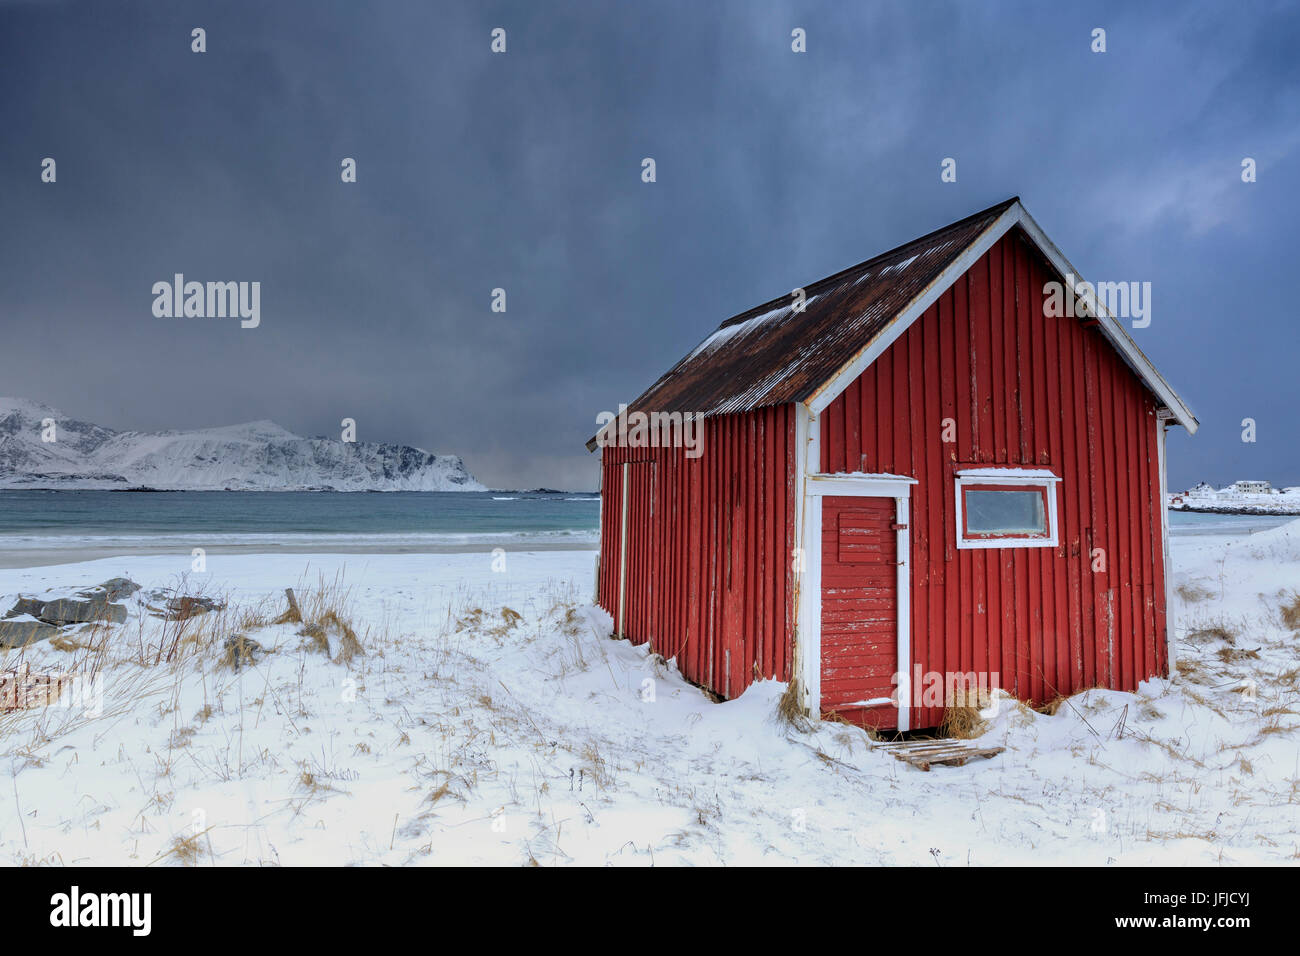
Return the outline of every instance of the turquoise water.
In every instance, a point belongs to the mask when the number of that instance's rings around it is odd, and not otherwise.
[[[597,540],[599,501],[593,495],[581,493],[536,494],[520,492],[454,493],[336,493],[28,491],[0,491],[0,555],[16,556],[38,552],[61,552],[69,561],[107,554],[156,552],[195,548],[245,551],[456,551],[488,547],[592,548]]]
[[[213,492],[127,493],[121,492],[0,490],[0,566],[59,563],[120,554],[186,551],[199,547],[216,552],[454,552],[502,547],[518,549],[591,549],[598,543],[599,500],[589,493],[317,493]],[[1171,534],[1247,534],[1277,526],[1295,518],[1170,513]]]
[[[1169,514],[1170,536],[1197,535],[1236,535],[1249,534],[1274,528],[1292,521],[1300,520],[1297,516],[1238,515],[1204,514],[1171,511]]]

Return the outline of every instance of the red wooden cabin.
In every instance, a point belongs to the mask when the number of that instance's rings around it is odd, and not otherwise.
[[[937,727],[955,681],[986,682],[1036,704],[1094,686],[1126,690],[1169,669],[1165,431],[1176,422],[1194,433],[1197,420],[1103,305],[1051,315],[1044,285],[1080,276],[1014,198],[725,322],[593,438],[588,447],[601,452],[602,502],[598,603],[612,615],[619,634],[675,659],[685,677],[725,697],[736,697],[756,678],[798,679],[810,713],[836,714],[880,728]],[[699,447],[681,447],[686,435],[667,414],[701,415]],[[638,431],[637,412],[662,418]]]

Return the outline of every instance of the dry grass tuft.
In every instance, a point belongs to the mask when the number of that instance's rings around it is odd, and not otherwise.
[[[242,634],[235,634],[228,638],[225,643],[222,655],[218,659],[218,665],[238,670],[244,666],[256,663],[256,655],[263,653],[266,649],[257,642],[248,638]]]
[[[1055,716],[1063,705],[1067,698],[1063,695],[1060,694],[1040,707],[1033,709],[1037,712],[1047,716]]]
[[[1139,708],[1139,713],[1141,717],[1147,720],[1159,720],[1164,718],[1164,713],[1159,710],[1149,701],[1144,701]]]
[[[70,637],[62,635],[56,635],[48,641],[49,646],[59,651],[70,652],[80,650],[89,646],[81,643]]]
[[[611,767],[602,753],[596,740],[593,738],[584,745],[581,756],[586,763],[587,774],[595,783],[599,790],[609,790],[614,788],[615,782]]]
[[[1189,642],[1201,643],[1222,642],[1229,644],[1234,644],[1237,636],[1235,631],[1224,623],[1216,623],[1189,632],[1187,638]]]
[[[343,586],[341,572],[332,580],[326,580],[322,575],[314,586],[300,587],[301,594],[291,599],[287,610],[267,623],[274,624],[299,623],[304,626],[296,633],[308,640],[307,649],[329,656],[333,647],[331,636],[337,641],[337,654],[333,659],[335,663],[349,663],[357,656],[365,653],[362,641],[358,636],[352,620],[351,589]],[[256,614],[265,620],[264,605]]]
[[[309,796],[318,796],[339,791],[315,773],[310,768],[308,762],[301,762],[299,766],[298,784]]]
[[[354,630],[350,624],[336,616],[332,616],[331,620],[336,626],[339,637],[339,649],[334,659],[335,663],[350,663],[355,656],[364,655],[364,649]]]
[[[776,713],[779,722],[802,732],[811,728],[811,722],[808,717],[803,701],[804,694],[801,683],[797,677],[792,677],[778,702]]]
[[[559,626],[562,633],[569,637],[576,637],[580,631],[581,625],[581,619],[576,606],[570,605],[565,609],[564,614]]]
[[[1175,592],[1186,604],[1198,603],[1210,597],[1212,593],[1196,584],[1182,584],[1175,587]]]
[[[1179,677],[1191,682],[1203,684],[1207,682],[1203,668],[1196,661],[1185,658],[1179,658],[1176,662],[1176,670]]]
[[[183,866],[195,866],[203,853],[200,841],[202,834],[195,834],[188,837],[177,836],[171,845],[162,855],[161,859],[169,856],[173,857]]]
[[[504,637],[511,631],[517,628],[524,618],[520,613],[508,607],[502,607],[500,614],[502,619],[501,623],[487,629],[486,634],[499,639]]]
[[[479,607],[474,607],[465,611],[455,622],[455,630],[457,633],[468,630],[473,631],[481,629],[483,623],[484,611]]]
[[[310,649],[323,654],[328,654],[330,649],[329,640],[324,626],[317,622],[307,622],[297,634],[308,639]]]
[[[427,802],[435,805],[442,800],[449,797],[462,803],[468,803],[474,785],[465,777],[447,770],[435,770],[432,775],[438,782],[427,798]]]
[[[271,619],[268,607],[271,598],[263,598],[262,600],[250,605],[242,605],[233,611],[233,626],[238,631],[245,631],[259,629],[274,623]]]
[[[938,731],[941,736],[962,739],[972,739],[981,736],[987,728],[987,723],[980,717],[978,709],[970,706],[951,706],[945,708],[944,715]]]
[[[502,607],[500,611],[500,621],[496,623],[496,618],[479,607],[474,607],[467,610],[456,620],[455,631],[459,633],[464,631],[475,632],[498,639],[503,638],[512,631],[518,628],[523,621],[523,615],[509,607]],[[553,612],[558,608],[552,608]]]
[[[302,623],[302,616],[298,608],[291,606],[288,609],[270,621],[269,623],[275,625],[290,623]]]
[[[939,735],[959,739],[971,739],[981,736],[988,728],[988,722],[981,716],[980,711],[989,707],[992,702],[992,697],[989,692],[973,688],[956,688],[946,702],[944,713],[939,729]]]
[[[1293,591],[1290,595],[1290,599],[1281,605],[1280,614],[1284,625],[1289,629],[1295,631],[1300,631],[1300,592]]]

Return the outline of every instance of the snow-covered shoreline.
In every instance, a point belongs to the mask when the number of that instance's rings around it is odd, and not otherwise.
[[[1233,505],[1216,504],[1210,505],[1194,503],[1169,504],[1170,511],[1186,513],[1237,515],[1280,516],[1300,516],[1300,498],[1288,502]]]
[[[0,817],[0,858],[9,863],[262,865],[269,864],[723,864],[1092,865],[1289,864],[1300,854],[1297,636],[1278,611],[1300,580],[1300,521],[1249,536],[1183,535],[1172,540],[1178,665],[1174,680],[1148,680],[1136,694],[1091,690],[1063,702],[1052,716],[1008,704],[980,739],[1007,749],[993,759],[922,773],[874,750],[859,729],[827,722],[806,733],[781,724],[774,715],[783,684],[761,681],[737,700],[716,704],[644,648],[609,639],[609,616],[590,606],[594,551],[522,552],[437,555],[210,555],[205,575],[193,574],[187,555],[114,558],[53,567],[0,570],[0,599],[86,585],[122,574],[150,587],[200,587],[241,610],[229,618],[268,651],[239,671],[220,664],[220,644],[182,643],[174,664],[148,664],[159,625],[133,608],[105,654],[102,711],[96,716],[61,706],[0,716],[0,753],[13,776]],[[321,586],[343,595],[365,653],[349,661],[319,652],[294,624],[266,623],[284,608],[283,587],[308,595]],[[0,667],[67,668],[90,653],[45,645],[6,654]]]
[[[1246,480],[1218,489],[1203,481],[1187,491],[1168,494],[1167,498],[1169,509],[1176,512],[1251,515],[1300,515],[1300,487],[1272,488],[1269,482],[1260,480]]]

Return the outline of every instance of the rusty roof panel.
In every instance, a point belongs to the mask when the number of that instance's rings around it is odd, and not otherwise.
[[[806,287],[805,308],[796,314],[789,294],[729,319],[628,406],[631,411],[692,412],[715,416],[807,399],[865,347],[1009,207],[1018,200],[1013,198]]]

